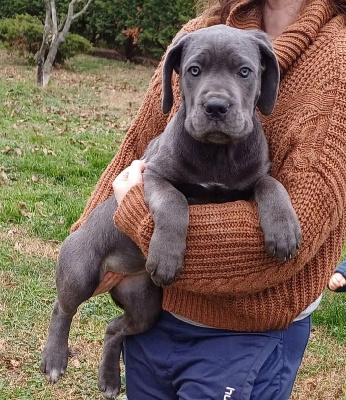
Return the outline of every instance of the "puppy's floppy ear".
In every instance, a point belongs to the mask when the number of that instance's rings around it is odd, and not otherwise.
[[[183,48],[189,35],[187,34],[183,34],[174,42],[172,47],[169,50],[166,55],[163,66],[163,74],[162,97],[162,110],[164,114],[167,114],[173,106],[173,97],[172,84],[171,82],[173,70],[177,73],[179,73],[179,70]]]
[[[271,114],[274,108],[278,92],[280,80],[280,74],[279,65],[271,44],[268,37],[264,32],[254,31],[254,36],[261,53],[262,65],[264,69],[262,73],[261,84],[261,92],[258,100],[257,105],[262,114],[267,115]]]

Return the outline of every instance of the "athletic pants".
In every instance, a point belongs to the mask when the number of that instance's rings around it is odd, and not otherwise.
[[[164,310],[155,326],[150,330],[141,334],[127,337],[124,344],[124,355],[126,378],[126,389],[128,400],[284,400],[289,399],[297,371],[300,365],[309,337],[311,325],[311,317],[292,323],[287,329],[257,333],[237,332],[197,326],[183,321]]]

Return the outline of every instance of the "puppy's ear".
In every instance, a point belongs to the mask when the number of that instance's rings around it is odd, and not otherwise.
[[[171,82],[173,70],[177,73],[179,73],[180,64],[181,60],[182,52],[184,46],[189,35],[187,34],[183,34],[174,42],[172,47],[169,50],[166,55],[163,66],[163,74],[162,97],[162,110],[164,114],[167,114],[173,106],[173,97],[172,84]]]
[[[279,65],[271,44],[268,37],[265,33],[258,31],[254,32],[255,39],[258,44],[260,51],[263,70],[261,81],[261,92],[258,100],[257,105],[262,114],[266,115],[270,115],[274,108],[278,93],[280,78],[280,74]]]

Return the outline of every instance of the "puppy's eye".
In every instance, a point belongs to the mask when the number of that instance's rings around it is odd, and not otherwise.
[[[239,76],[243,78],[247,78],[249,75],[251,71],[249,68],[245,67],[244,67],[240,69],[238,73]]]
[[[201,71],[199,67],[195,66],[193,66],[189,68],[189,71],[192,76],[197,77],[199,74],[200,76]]]

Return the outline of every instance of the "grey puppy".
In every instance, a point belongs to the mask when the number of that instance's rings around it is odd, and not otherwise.
[[[242,31],[222,25],[218,25],[181,36],[168,51],[163,68],[163,112],[168,114],[173,104],[171,81],[173,70],[180,74],[181,105],[163,133],[150,143],[144,155],[147,166],[143,176],[146,201],[155,224],[147,259],[133,242],[114,226],[112,217],[117,206],[113,196],[93,210],[86,222],[65,240],[62,246],[57,267],[56,278],[58,297],[52,314],[48,339],[43,352],[41,368],[49,381],[56,382],[66,369],[68,354],[68,338],[71,321],[80,304],[91,297],[106,271],[114,271],[126,276],[110,293],[114,301],[124,309],[124,315],[112,320],[107,328],[99,374],[99,388],[107,399],[115,399],[120,389],[119,357],[124,336],[148,330],[155,322],[161,311],[161,287],[172,283],[182,270],[188,224],[188,204],[256,199],[267,251],[282,260],[292,258],[300,244],[301,236],[299,222],[286,191],[282,185],[269,175],[270,166],[267,144],[255,108],[267,115],[272,112],[277,96],[279,77],[278,63],[266,35],[258,31]]]

